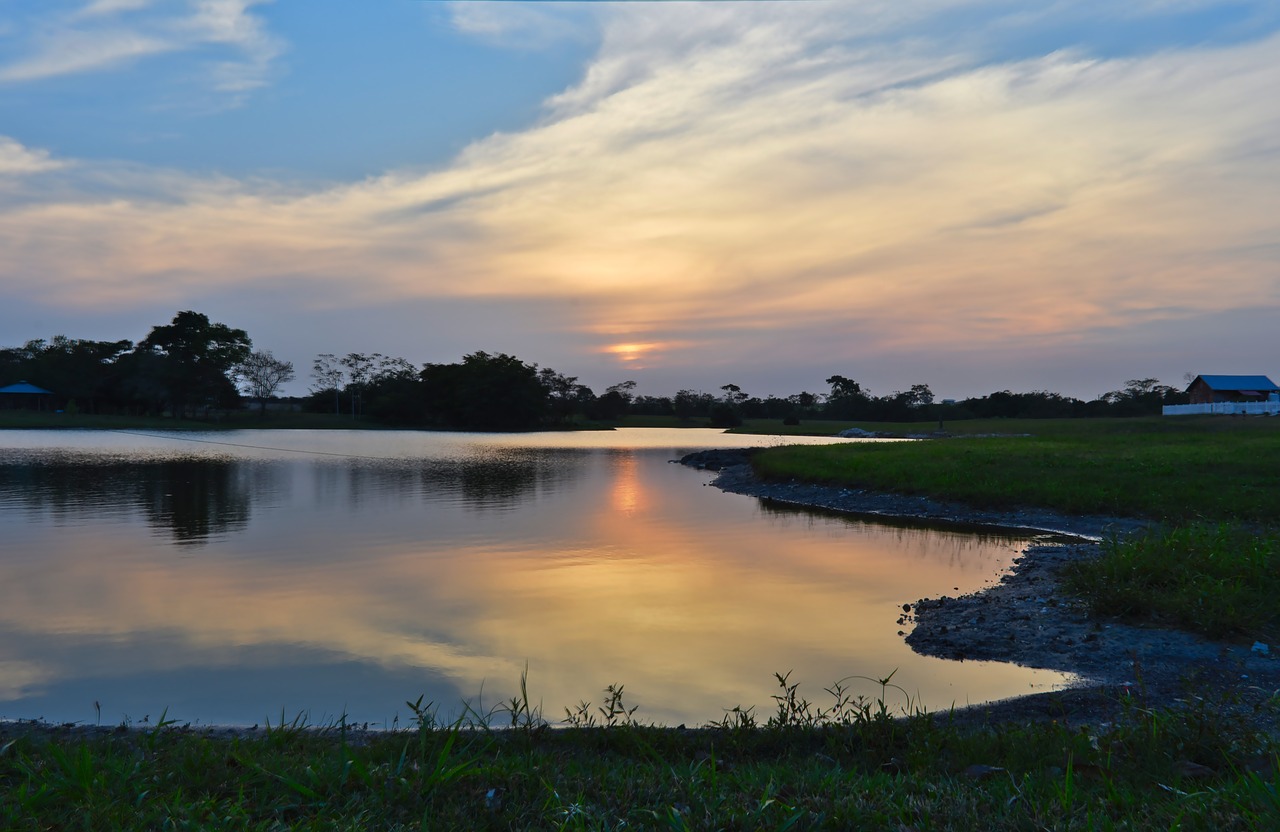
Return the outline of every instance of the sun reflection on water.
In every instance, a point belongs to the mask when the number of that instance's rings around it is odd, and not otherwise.
[[[974,589],[995,577],[1024,541],[1014,538],[887,526],[774,507],[704,486],[707,475],[668,463],[676,449],[592,448],[582,448],[481,448],[470,463],[451,445],[439,455],[378,460],[244,458],[210,463],[219,473],[116,460],[87,470],[82,460],[0,463],[0,523],[16,530],[0,558],[0,716],[86,719],[85,704],[101,698],[107,713],[170,709],[177,718],[253,722],[287,704],[364,719],[388,719],[419,693],[449,705],[483,690],[490,703],[510,694],[527,665],[533,690],[553,720],[565,705],[592,698],[607,684],[624,683],[647,720],[700,725],[738,704],[768,707],[772,672],[790,670],[815,691],[848,674],[889,674],[932,709],[997,698],[1063,682],[1063,677],[1010,666],[944,662],[912,654],[897,633],[901,604],[925,596]]]

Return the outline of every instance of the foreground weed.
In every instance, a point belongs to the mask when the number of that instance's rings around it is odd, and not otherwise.
[[[605,701],[596,708],[601,721],[597,722],[596,717],[592,710],[592,703],[583,699],[575,708],[565,708],[566,717],[563,723],[576,728],[593,728],[598,725],[607,728],[635,725],[634,716],[639,706],[627,706],[624,700],[624,685],[610,684],[605,689]]]
[[[541,705],[535,706],[531,705],[528,689],[528,669],[527,664],[520,677],[519,694],[513,696],[503,705],[498,707],[500,711],[504,711],[509,715],[509,728],[527,731],[541,730],[549,726],[547,722],[543,717]]]
[[[775,701],[776,710],[765,725],[770,728],[814,728],[830,726],[863,727],[891,721],[898,716],[924,715],[923,710],[913,708],[910,695],[902,688],[892,682],[896,670],[885,678],[877,678],[855,675],[845,677],[824,690],[833,700],[830,706],[824,708],[813,704],[799,694],[799,683],[790,682],[791,670],[784,674],[775,672],[774,677],[782,692],[770,697]],[[855,680],[870,682],[879,686],[881,695],[873,699],[851,693],[848,683]],[[726,717],[730,724],[721,723],[721,727],[734,727],[733,723],[743,723],[750,720],[750,725],[755,726],[749,711],[737,706]],[[890,689],[896,691],[906,700],[900,715],[892,713],[888,702]]]

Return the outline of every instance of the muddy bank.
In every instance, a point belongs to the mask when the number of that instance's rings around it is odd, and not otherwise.
[[[682,457],[680,462],[695,468],[720,472],[712,484],[723,490],[801,506],[818,507],[861,516],[912,519],[967,526],[989,526],[1016,530],[1061,534],[1098,540],[1110,534],[1122,534],[1142,527],[1142,522],[1128,518],[1066,515],[1046,510],[1028,509],[1009,511],[984,510],[922,496],[903,495],[793,481],[783,482],[767,482],[755,477],[748,460],[760,449],[732,449],[696,452]]]
[[[1127,518],[1068,516],[1045,510],[985,511],[937,500],[796,482],[765,482],[754,476],[749,465],[750,451],[717,451],[688,455],[682,463],[720,473],[711,484],[726,491],[788,504],[817,507],[863,517],[903,519],[967,526],[991,526],[1077,536],[1074,540],[1060,537],[1027,548],[997,584],[959,598],[903,599],[906,609],[900,623],[910,625],[906,643],[922,654],[957,660],[1001,661],[1076,674],[1083,679],[1079,687],[972,707],[956,715],[965,722],[1052,719],[1094,723],[1113,720],[1128,706],[1205,706],[1257,720],[1260,726],[1275,729],[1274,699],[1280,689],[1280,661],[1252,649],[1252,645],[1215,642],[1183,632],[1090,618],[1080,603],[1062,591],[1057,577],[1064,563],[1098,555],[1098,539],[1137,530],[1142,522]]]

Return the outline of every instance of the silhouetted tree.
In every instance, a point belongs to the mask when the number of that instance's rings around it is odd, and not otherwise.
[[[186,415],[189,406],[199,406],[204,408],[233,406],[239,396],[228,374],[250,354],[251,342],[244,330],[231,328],[221,323],[211,323],[206,315],[192,311],[183,311],[178,313],[170,324],[154,327],[146,338],[138,344],[135,352],[147,353],[162,360],[154,365],[169,408],[176,417]]]
[[[1129,379],[1123,389],[1108,392],[1099,397],[1099,401],[1106,404],[1111,415],[1122,416],[1159,415],[1162,405],[1187,403],[1188,399],[1184,391],[1162,384],[1157,378]]]
[[[737,407],[750,398],[750,396],[742,391],[741,387],[735,384],[722,385],[720,389],[724,392],[723,401],[733,407]]]
[[[673,409],[676,416],[683,421],[698,416],[706,417],[710,415],[711,409],[715,402],[715,397],[710,394],[685,389],[677,391],[673,399]]]
[[[47,342],[40,338],[29,341],[21,347],[0,349],[0,385],[24,380],[54,392],[56,407],[97,413],[105,405],[112,405],[119,394],[120,370],[119,359],[134,346],[131,341],[95,341],[70,338],[64,335],[57,335]]]
[[[345,377],[345,372],[337,357],[333,354],[319,354],[313,362],[312,377],[314,381],[311,391],[314,396],[332,391],[334,404],[334,415],[338,414],[340,410],[339,394]]]
[[[590,389],[577,383],[577,377],[566,376],[548,367],[538,371],[538,378],[547,391],[551,416],[555,421],[566,422],[576,413],[583,409],[583,405],[589,401],[585,394],[591,394],[589,398],[595,399]]]
[[[675,415],[672,398],[665,396],[656,397],[644,395],[635,397],[630,404],[629,412],[636,415],[655,416],[671,416]]]
[[[371,418],[384,422],[405,425],[423,424],[426,416],[423,382],[416,367],[406,359],[382,356],[364,383],[363,391],[366,414]]]
[[[857,382],[841,375],[833,375],[825,380],[831,387],[824,409],[824,414],[827,418],[845,420],[864,418],[875,418],[869,411],[867,406],[870,400],[870,393]]]
[[[787,400],[794,405],[794,410],[797,420],[802,417],[808,418],[812,416],[819,401],[819,395],[804,391],[789,396]]]
[[[930,388],[927,384],[917,384],[912,386],[908,392],[909,398],[909,403],[911,407],[924,407],[930,405],[934,402],[934,395]]]
[[[629,405],[634,397],[634,391],[638,384],[633,380],[625,380],[606,388],[606,393],[616,393],[628,403]]]
[[[253,351],[235,367],[234,371],[246,395],[260,402],[260,414],[265,416],[267,400],[278,392],[281,386],[296,378],[292,362],[277,360],[270,351]]]
[[[427,364],[421,372],[427,411],[435,419],[451,427],[487,430],[515,430],[532,428],[541,423],[548,413],[550,395],[539,378],[536,365],[527,364],[512,356],[504,354],[491,355],[482,351],[465,356],[461,364]]]
[[[358,416],[368,383],[372,379],[385,356],[379,353],[366,354],[352,352],[337,361],[346,369],[348,381],[346,387],[351,403],[351,414],[354,419]]]
[[[742,419],[736,408],[724,401],[717,401],[711,407],[709,413],[710,422],[713,427],[730,428],[742,425]]]

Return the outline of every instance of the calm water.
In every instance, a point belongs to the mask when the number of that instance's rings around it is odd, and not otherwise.
[[[620,682],[646,722],[703,724],[739,704],[768,715],[775,671],[791,671],[811,700],[841,676],[888,674],[932,710],[1059,686],[1063,676],[1003,665],[947,662],[913,655],[898,634],[901,605],[922,596],[971,590],[995,579],[1027,540],[886,526],[815,513],[780,510],[706,486],[711,475],[668,463],[690,449],[778,443],[777,438],[728,436],[712,430],[642,430],[493,436],[407,432],[242,431],[218,434],[0,431],[0,718],[97,721],[111,724],[167,715],[183,722],[253,724],[305,715],[313,723],[347,716],[385,726],[409,718],[404,702],[420,695],[457,715],[464,700],[483,710],[513,693],[526,666],[531,696],[553,721],[582,699],[598,703],[604,685]]]

